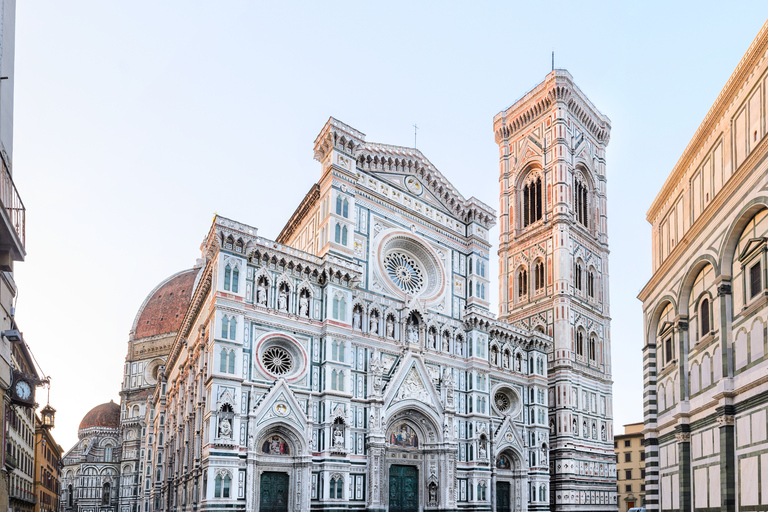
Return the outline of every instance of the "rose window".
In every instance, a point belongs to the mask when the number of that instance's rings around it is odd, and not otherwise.
[[[267,371],[275,375],[284,375],[291,371],[293,367],[293,358],[289,352],[280,346],[272,346],[265,350],[262,356],[262,362]]]
[[[496,407],[500,412],[505,412],[509,409],[511,404],[509,396],[505,393],[500,391],[496,393],[494,398]]]
[[[423,271],[415,259],[402,252],[390,252],[385,258],[384,265],[388,276],[396,286],[407,293],[414,294],[418,293],[424,285]]]

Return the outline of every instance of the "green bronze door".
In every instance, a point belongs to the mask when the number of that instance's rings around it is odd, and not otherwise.
[[[261,474],[260,493],[260,499],[259,512],[288,512],[289,477],[287,473],[271,472],[265,472]]]
[[[389,480],[389,512],[418,512],[418,470],[413,466],[406,466],[394,465],[390,467]]]
[[[496,512],[511,512],[510,486],[510,482],[497,482],[496,487]]]

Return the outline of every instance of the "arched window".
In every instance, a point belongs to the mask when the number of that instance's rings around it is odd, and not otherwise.
[[[537,261],[534,268],[535,276],[535,289],[537,292],[543,289],[544,285],[544,266],[542,261]]]
[[[333,390],[337,390],[338,384],[338,375],[336,370],[333,370],[331,374],[331,389]]]
[[[348,230],[346,226],[345,225],[342,229],[341,244],[343,245],[347,245],[347,236]]]
[[[108,505],[110,504],[111,492],[111,487],[109,482],[103,484],[102,495],[102,505]]]
[[[339,371],[338,376],[338,390],[340,391],[344,391],[344,375],[343,371]]]
[[[217,475],[215,478],[215,482],[214,497],[219,498],[221,497],[222,477],[221,475]]]
[[[235,373],[235,354],[234,350],[229,351],[228,364],[228,373],[233,374]]]
[[[337,223],[335,227],[335,242],[337,243],[341,243],[341,225]]]
[[[234,317],[230,319],[229,326],[229,339],[231,340],[235,340],[236,338],[236,317],[235,319]]]
[[[487,499],[487,486],[485,482],[481,482],[478,487],[478,499],[481,501],[486,501]]]
[[[341,195],[338,195],[336,201],[336,214],[338,215],[342,215],[342,199]]]
[[[587,284],[587,291],[588,295],[590,298],[594,298],[595,293],[594,286],[594,273],[591,269],[588,273]]]
[[[523,227],[526,227],[542,218],[542,189],[541,178],[539,177],[526,184],[523,188]]]
[[[344,354],[345,350],[345,345],[343,341],[338,342],[338,361],[343,362],[344,362],[345,358]]]
[[[546,488],[543,484],[539,489],[539,501],[541,502],[545,502],[546,500]]]
[[[239,270],[236,266],[232,271],[232,284],[231,291],[235,293],[239,292],[238,291],[239,274]]]
[[[346,301],[344,296],[341,296],[339,302],[339,320],[344,321],[346,320]]]
[[[332,343],[332,352],[331,357],[334,361],[338,359],[338,343],[335,339]]]
[[[709,302],[707,298],[701,299],[700,310],[700,323],[701,333],[700,337],[706,336],[710,331],[710,313]]]
[[[343,479],[339,476],[340,477],[335,477],[331,479],[330,484],[330,499],[343,499]]]
[[[527,272],[524,268],[519,271],[518,276],[518,297],[522,297],[527,294]]]
[[[588,198],[587,187],[576,179],[574,194],[574,211],[577,221],[585,227],[588,227]]]
[[[112,462],[113,454],[113,450],[111,445],[107,445],[105,448],[105,462]]]
[[[333,310],[332,314],[335,319],[339,319],[339,298],[338,296],[334,296],[333,301]]]
[[[69,483],[67,490],[68,488],[68,493],[67,497],[68,505],[69,507],[73,507],[73,486]]]
[[[231,272],[232,274],[231,268],[229,264],[228,263],[225,267],[224,274],[224,290],[226,291],[230,291],[231,283]]]
[[[594,336],[593,335],[590,339],[589,350],[589,359],[592,361],[596,361],[596,341]]]
[[[343,202],[343,209],[342,216],[346,218],[348,218],[349,214],[348,211],[349,207],[349,203],[347,199],[345,198]]]
[[[578,356],[583,356],[584,354],[584,347],[583,334],[581,331],[577,331],[576,336],[576,351]]]
[[[222,348],[221,350],[220,357],[220,372],[225,372],[227,371],[228,361],[228,356],[229,352],[226,348]]]
[[[582,274],[582,268],[581,264],[577,262],[575,268],[575,274],[574,276],[575,286],[578,291],[583,291]]]
[[[229,498],[230,496],[230,490],[231,478],[227,475],[223,477],[222,493],[222,497],[225,498]]]
[[[222,319],[222,324],[221,337],[225,339],[227,338],[229,330],[229,320],[227,316],[223,316]]]

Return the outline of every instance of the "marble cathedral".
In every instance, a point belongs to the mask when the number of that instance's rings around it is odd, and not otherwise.
[[[120,406],[106,403],[90,412],[80,431],[80,441],[65,457],[62,503],[66,512],[141,512],[221,509],[276,512],[317,510],[456,511],[617,510],[612,442],[604,151],[611,125],[574,85],[568,73],[558,70],[493,122],[501,152],[501,302],[499,318],[489,310],[491,229],[497,212],[476,198],[464,198],[418,149],[367,142],[364,134],[331,117],[315,140],[314,155],[321,165],[320,175],[275,241],[258,236],[257,228],[217,215],[202,245],[197,267],[170,277],[149,294],[131,329]]]

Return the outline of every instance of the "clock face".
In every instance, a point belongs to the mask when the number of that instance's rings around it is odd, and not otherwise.
[[[28,382],[24,381],[18,381],[15,385],[15,390],[16,394],[20,399],[24,400],[28,400],[31,395],[31,388]]]

